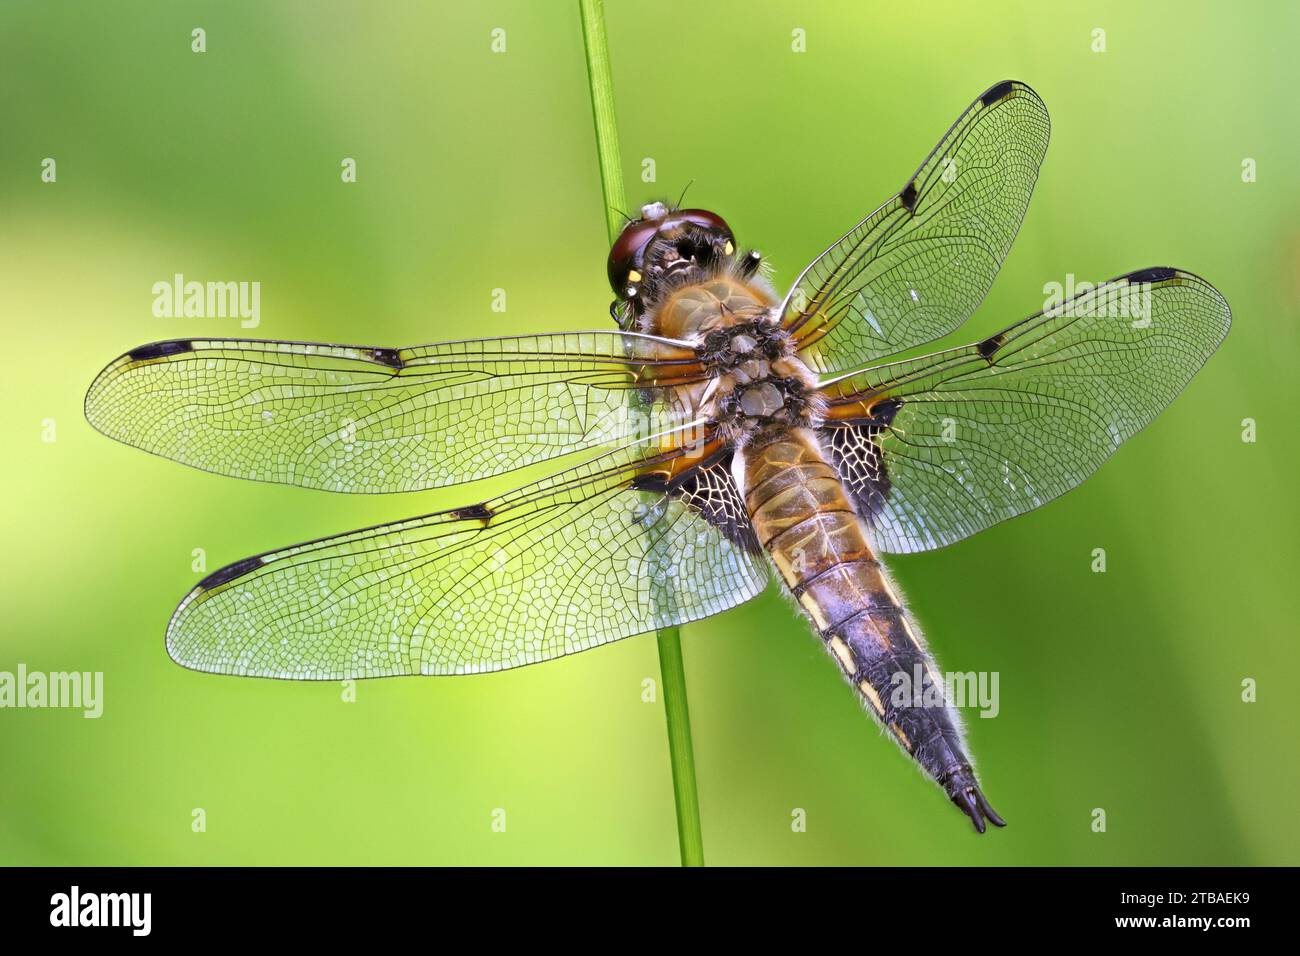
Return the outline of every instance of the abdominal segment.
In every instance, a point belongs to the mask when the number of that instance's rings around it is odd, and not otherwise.
[[[854,685],[868,708],[908,754],[935,780],[983,833],[985,820],[1003,825],[981,794],[963,742],[959,718],[946,699],[944,683],[868,541],[867,532],[813,433],[803,428],[762,435],[743,451],[745,501],[759,540],[848,680]]]

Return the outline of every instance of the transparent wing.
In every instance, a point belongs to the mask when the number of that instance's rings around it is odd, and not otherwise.
[[[623,446],[629,437],[655,434],[680,424],[665,401],[664,383],[699,376],[693,353],[680,342],[629,333],[585,332],[452,342],[402,350],[289,342],[233,340],[182,340],[154,343],[121,356],[100,373],[86,395],[85,414],[93,426],[111,438],[179,462],[219,474],[341,492],[366,493],[411,491],[487,477],[576,451]]]
[[[1004,81],[987,90],[962,114],[902,190],[814,260],[797,279],[783,306],[786,328],[798,337],[806,363],[823,375],[851,369],[947,335],[965,321],[986,296],[1023,220],[1049,140],[1050,124],[1046,108],[1034,90],[1016,81]]]
[[[767,576],[761,555],[732,540],[654,475],[672,456],[649,460],[626,448],[481,504],[303,544],[242,561],[212,574],[187,595],[173,614],[167,633],[168,653],[181,665],[207,672],[296,679],[336,679],[418,674],[461,674],[502,670],[573,653],[646,631],[702,618],[746,601],[762,590]]]
[[[1222,295],[1204,279],[1178,270],[1157,267],[1123,276],[1038,314],[976,344],[866,370],[827,386],[834,393],[824,436],[839,471],[873,526],[880,548],[897,554],[942,547],[1049,501],[1079,484],[1177,396],[1227,335],[1232,315]]]

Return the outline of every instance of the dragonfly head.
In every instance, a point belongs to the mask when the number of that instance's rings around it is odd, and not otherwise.
[[[725,221],[715,213],[701,209],[679,209],[662,202],[652,202],[642,206],[640,218],[629,220],[611,248],[607,265],[611,286],[620,301],[631,304],[633,313],[639,314],[644,311],[648,291],[661,288],[665,280],[685,272],[694,266],[702,266],[720,256],[731,256],[735,250],[734,235]]]

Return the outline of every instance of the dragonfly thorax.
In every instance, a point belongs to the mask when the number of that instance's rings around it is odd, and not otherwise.
[[[705,417],[715,422],[720,436],[730,444],[744,444],[763,428],[807,427],[818,423],[822,409],[815,376],[796,354],[797,344],[781,325],[776,297],[764,280],[724,270],[672,288],[647,315],[653,333],[693,344],[708,376],[708,385],[688,386],[681,398],[693,417]]]
[[[651,315],[654,333],[666,337],[695,342],[707,340],[709,336],[742,325],[752,326],[761,323],[775,330],[774,297],[766,288],[751,280],[723,274],[679,286],[666,295]]]
[[[729,441],[743,443],[764,428],[810,427],[818,423],[823,410],[815,376],[796,355],[794,341],[766,313],[754,320],[725,325],[706,334],[699,349],[702,361],[716,376],[716,384],[712,390],[710,412]]]

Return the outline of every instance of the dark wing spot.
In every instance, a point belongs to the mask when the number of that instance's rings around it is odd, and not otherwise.
[[[999,333],[988,338],[978,343],[977,348],[981,356],[992,365],[993,357],[997,351],[1005,343],[1005,334]]]
[[[914,213],[918,197],[918,193],[914,181],[908,183],[899,195],[899,199],[905,209],[910,213]]]
[[[762,550],[743,500],[731,474],[729,460],[732,450],[728,448],[723,458],[690,470],[671,488],[670,493],[720,532],[735,545],[752,554],[759,554]]]
[[[1131,283],[1150,283],[1166,281],[1176,276],[1177,270],[1170,267],[1153,267],[1128,274],[1125,278]]]
[[[647,473],[636,475],[629,486],[634,490],[662,493],[669,490],[669,485],[664,475],[660,473]]]
[[[903,403],[901,399],[894,397],[888,397],[870,407],[871,416],[870,424],[879,428],[889,427],[892,423]]]
[[[198,588],[204,590],[212,590],[228,582],[244,575],[262,566],[265,562],[259,557],[250,557],[226,566],[212,573],[200,581]]]
[[[731,474],[730,463],[735,448],[727,447],[670,480],[663,472],[648,472],[635,476],[630,485],[631,489],[667,495],[677,499],[719,531],[731,542],[751,554],[762,552],[743,500]]]
[[[1008,97],[1015,87],[1015,81],[1005,80],[996,84],[984,93],[981,97],[981,101],[984,107],[989,107]]]
[[[378,363],[394,368],[402,368],[404,363],[397,350],[388,348],[375,348],[369,350],[372,360]]]
[[[486,523],[494,516],[494,512],[484,504],[480,503],[448,512],[454,518],[464,520],[480,520]]]
[[[902,404],[898,399],[890,399],[872,409],[873,418],[825,427],[819,433],[823,444],[830,452],[831,463],[863,518],[874,525],[878,516],[884,509],[892,489],[886,461],[879,443],[880,437]]]
[[[157,342],[142,346],[128,353],[128,358],[133,361],[145,361],[157,359],[193,351],[193,343],[188,340],[172,340],[168,341]]]

